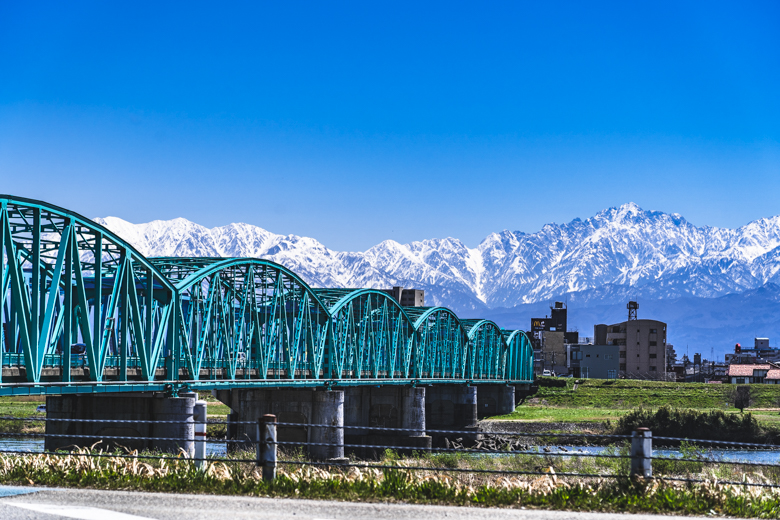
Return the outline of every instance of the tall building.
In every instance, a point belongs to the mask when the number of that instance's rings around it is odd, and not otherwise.
[[[567,360],[567,345],[579,343],[579,332],[567,332],[567,308],[565,302],[555,302],[550,308],[550,315],[543,318],[531,318],[531,339],[534,349],[534,368],[536,374],[541,374],[545,369],[560,375],[568,373]]]
[[[424,296],[424,290],[416,289],[406,289],[403,287],[396,286],[391,289],[386,289],[382,291],[388,294],[402,306],[415,307],[425,307]]]
[[[667,324],[661,321],[636,318],[638,305],[634,302],[630,302],[628,307],[629,311],[629,320],[624,322],[610,325],[602,324],[594,326],[594,344],[619,346],[619,365],[620,375],[629,378],[666,380],[667,354],[666,343]]]

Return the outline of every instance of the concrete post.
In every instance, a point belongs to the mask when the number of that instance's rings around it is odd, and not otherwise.
[[[512,413],[515,409],[515,387],[507,385],[508,386],[501,386],[499,390],[499,398],[497,402],[498,414],[505,415]]]
[[[258,420],[258,430],[257,435],[259,440],[257,448],[257,465],[262,467],[262,473],[264,481],[271,481],[276,477],[277,455],[277,419],[275,415],[270,414],[266,414]]]
[[[138,393],[134,394],[115,394],[85,395],[73,394],[58,396],[47,396],[47,418],[66,419],[97,420],[102,422],[70,422],[64,421],[46,422],[46,434],[88,436],[84,437],[46,437],[45,450],[51,451],[72,446],[89,446],[103,439],[102,449],[111,449],[118,446],[141,450],[150,449],[176,453],[182,450],[191,458],[194,454],[194,432],[193,411],[198,394],[183,394],[176,398],[166,397],[161,394]],[[148,421],[172,421],[180,424],[161,424]],[[157,440],[162,438],[169,438],[174,440]],[[110,437],[124,437],[115,440]]]
[[[630,473],[632,477],[640,476],[646,478],[652,477],[652,433],[648,428],[640,427],[635,430],[632,434],[631,451],[631,469]]]
[[[478,405],[478,417],[482,418],[500,415],[505,415],[514,411],[515,405],[515,387],[507,385],[492,385],[480,385],[477,387]]]
[[[193,410],[194,429],[195,429],[194,447],[195,451],[194,453],[195,463],[198,468],[203,468],[205,463],[207,442],[207,402],[199,400],[195,404]]]
[[[316,460],[344,459],[344,391],[338,390],[330,391],[317,391],[313,393],[312,418],[310,422],[314,425],[327,425],[325,426],[312,426],[311,431],[310,442],[329,444],[325,446],[310,445],[309,454]]]
[[[401,428],[414,430],[405,434],[409,436],[424,436],[426,427],[425,414],[426,391],[424,387],[417,388],[413,387],[403,387],[401,390],[402,408],[401,423]]]
[[[447,385],[437,385],[426,389],[426,428],[431,429],[460,429],[475,428],[477,424],[477,388],[473,386]]]
[[[184,424],[153,424],[153,436],[159,438],[165,438],[182,439],[174,441],[155,441],[155,446],[162,451],[175,452],[180,449],[190,457],[194,457],[195,449],[194,407],[198,397],[197,393],[180,393],[178,397],[159,397],[153,400],[152,411],[153,419],[159,421],[169,421],[184,422]]]

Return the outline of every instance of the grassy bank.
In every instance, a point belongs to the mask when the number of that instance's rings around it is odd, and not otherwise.
[[[736,385],[724,384],[683,383],[631,380],[580,380],[565,378],[540,378],[539,391],[511,414],[494,418],[510,420],[553,422],[573,422],[614,421],[637,408],[659,408],[665,406],[703,410],[722,410],[726,413],[735,414],[741,413],[729,404],[729,394]],[[748,409],[760,423],[776,423],[780,427],[780,385],[751,385],[753,403]]]
[[[88,458],[73,456],[28,455],[0,457],[0,482],[10,484],[62,486],[164,492],[198,493],[372,501],[400,501],[411,503],[537,508],[594,511],[674,513],[773,518],[780,516],[780,494],[767,490],[719,484],[711,477],[708,483],[686,485],[656,481],[633,482],[626,478],[563,481],[550,470],[545,476],[517,477],[460,475],[456,477],[432,471],[385,470],[352,468],[324,470],[309,466],[281,468],[277,479],[271,483],[263,482],[255,466],[236,463],[211,463],[205,471],[196,470],[187,460],[147,462],[123,458]],[[396,465],[410,462],[392,459]]]

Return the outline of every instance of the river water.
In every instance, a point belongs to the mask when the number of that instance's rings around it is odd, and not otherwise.
[[[44,449],[44,439],[26,439],[0,438],[0,452],[5,451],[22,451],[34,453],[41,453]],[[226,454],[226,443],[221,443],[207,442],[206,453],[207,457],[224,457]]]
[[[780,464],[780,450],[717,449],[703,449],[697,452],[697,456],[685,458],[700,458],[704,461],[709,460],[719,462],[745,462],[775,464]],[[565,453],[584,454],[601,454],[614,452],[614,448],[590,446],[542,446],[532,448],[532,451],[538,451],[540,455]],[[653,449],[653,456],[659,457],[682,458],[682,454],[679,450],[671,449]]]
[[[712,449],[714,450],[701,450],[701,455],[707,460],[729,462],[746,462],[776,464],[780,464],[780,450]],[[25,451],[39,453],[43,451],[44,443],[43,439],[26,439],[0,438],[0,451]],[[578,454],[596,454],[609,453],[612,448],[588,446],[549,446],[535,448],[540,455],[573,453]],[[208,457],[224,457],[226,453],[226,443],[208,442],[206,451]],[[681,458],[682,454],[679,450],[669,449],[658,449],[653,451],[653,456]]]

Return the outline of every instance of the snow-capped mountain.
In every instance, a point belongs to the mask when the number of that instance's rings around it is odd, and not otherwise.
[[[549,224],[533,234],[507,230],[489,235],[475,248],[469,248],[456,238],[432,239],[405,244],[387,240],[363,252],[336,252],[312,238],[275,234],[250,224],[235,224],[209,229],[184,219],[135,224],[113,217],[95,219],[134,245],[146,256],[185,256],[260,257],[288,266],[315,287],[367,287],[382,288],[398,285],[425,289],[427,304],[441,304],[469,314],[481,310],[547,301],[567,293],[571,299],[637,296],[658,299],[689,297],[712,298],[759,288],[770,282],[780,283],[780,217],[763,218],[736,229],[696,227],[679,215],[643,210],[634,203],[604,210],[586,220],[576,219],[564,225]]]

